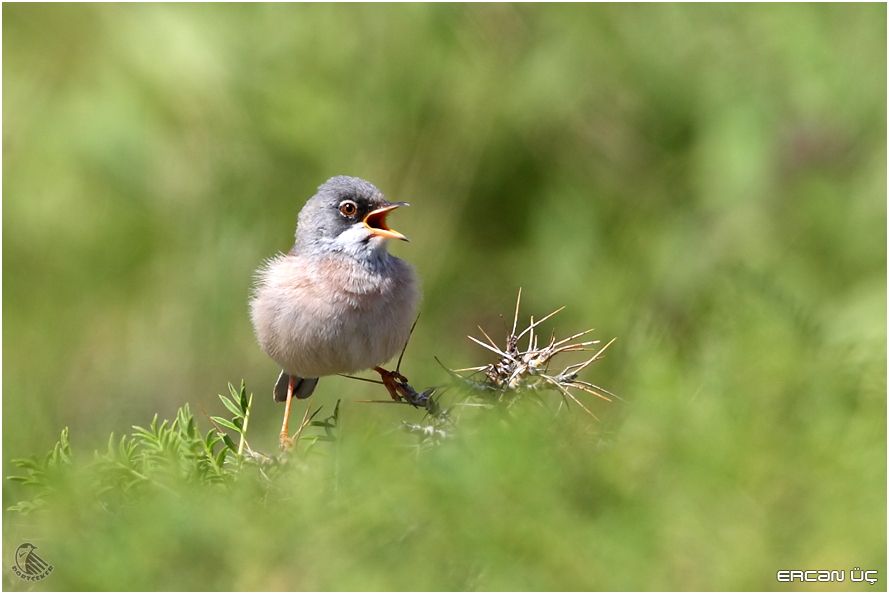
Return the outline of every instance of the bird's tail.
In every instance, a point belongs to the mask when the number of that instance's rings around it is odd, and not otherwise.
[[[304,399],[309,397],[313,393],[318,382],[318,378],[304,378],[294,377],[295,381],[293,395],[296,399]],[[288,386],[291,376],[282,371],[274,387],[274,400],[280,402],[286,401]]]

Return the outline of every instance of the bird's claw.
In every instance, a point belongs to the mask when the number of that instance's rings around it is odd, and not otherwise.
[[[380,367],[377,367],[373,369],[379,374],[384,385],[394,401],[399,402],[403,400],[409,396],[409,385],[407,382],[407,378],[397,371],[389,371]]]
[[[394,402],[405,402],[415,407],[424,408],[432,412],[438,409],[431,397],[437,389],[431,388],[419,393],[408,383],[408,379],[398,371],[389,371],[377,366],[374,370],[380,374],[383,385],[385,386]]]
[[[281,450],[285,452],[290,450],[294,446],[294,441],[286,432],[282,432],[279,436],[279,446]]]

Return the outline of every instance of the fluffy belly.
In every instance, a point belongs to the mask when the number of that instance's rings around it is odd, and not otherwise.
[[[308,266],[296,256],[283,256],[271,262],[261,273],[251,305],[251,315],[258,340],[264,351],[288,373],[302,377],[317,377],[341,373],[350,373],[380,365],[398,353],[407,339],[411,325],[415,317],[418,294],[414,273],[407,264],[394,258],[384,267],[374,270],[347,261],[327,260]]]

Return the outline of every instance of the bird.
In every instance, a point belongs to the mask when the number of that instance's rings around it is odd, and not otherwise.
[[[398,380],[404,376],[381,367],[407,344],[420,300],[419,282],[414,268],[407,262],[390,254],[387,248],[388,240],[409,241],[405,235],[389,227],[386,217],[396,209],[410,204],[403,202],[390,202],[376,186],[362,178],[340,175],[326,180],[306,202],[298,214],[293,247],[264,261],[257,270],[249,305],[252,326],[259,346],[282,370],[273,389],[274,400],[286,403],[279,441],[281,449],[292,446],[288,428],[292,400],[311,397],[321,377],[373,369],[378,373],[393,399],[398,400]]]

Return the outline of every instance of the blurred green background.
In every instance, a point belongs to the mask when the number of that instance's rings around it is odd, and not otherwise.
[[[220,413],[215,395],[243,377],[259,398],[252,426],[254,447],[273,450],[281,411],[269,395],[278,370],[253,341],[246,304],[253,271],[263,259],[290,246],[296,214],[316,186],[335,173],[366,177],[392,198],[414,203],[392,220],[413,242],[391,249],[417,266],[424,286],[423,313],[404,366],[416,387],[445,381],[433,354],[454,367],[486,363],[488,355],[464,339],[480,323],[500,338],[519,286],[524,287],[524,313],[538,315],[567,304],[553,325],[560,334],[595,325],[597,338],[620,338],[586,377],[619,393],[626,402],[594,406],[601,423],[574,415],[550,435],[536,424],[486,430],[419,460],[389,435],[411,411],[354,402],[379,395],[373,386],[336,378],[322,381],[314,401],[327,404],[343,397],[343,442],[336,456],[309,467],[284,507],[268,509],[249,499],[202,493],[176,501],[152,500],[119,516],[5,524],[3,563],[22,539],[33,539],[57,570],[36,588],[683,589],[777,589],[777,569],[877,569],[886,584],[886,6],[880,5],[6,5],[3,19],[3,460],[43,451],[70,425],[75,451],[86,457],[109,436],[190,402],[199,415]],[[336,471],[336,497],[320,486]],[[18,495],[7,483],[4,505]]]

